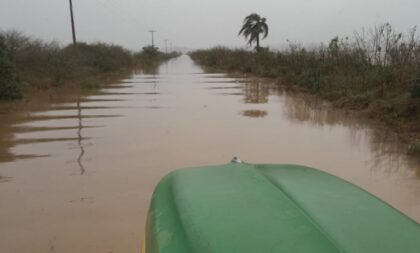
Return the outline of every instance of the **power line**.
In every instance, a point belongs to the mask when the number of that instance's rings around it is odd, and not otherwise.
[[[129,12],[119,6],[115,5],[112,1],[106,0],[96,0],[97,3],[107,10],[108,13],[113,16],[116,20],[123,21],[130,27],[137,32],[133,33],[130,33],[130,35],[134,35],[133,37],[137,42],[140,35],[138,32],[138,28],[141,27],[145,28],[145,26],[149,26],[148,24],[144,24],[144,21],[141,22],[137,19]],[[161,36],[156,36],[155,34],[152,34],[152,44],[154,47],[154,42]],[[157,31],[153,30],[151,30],[155,33]],[[117,14],[118,11],[118,16]]]
[[[137,18],[137,16],[133,16],[132,13],[128,12],[124,9],[119,6],[121,5],[117,5],[111,0],[97,0],[99,3],[106,7],[107,7],[111,8],[109,10],[113,12],[118,11],[122,18],[126,21],[132,25],[147,27],[150,27],[151,25],[146,23],[143,19],[141,23]],[[154,41],[161,39],[159,35],[154,35]]]

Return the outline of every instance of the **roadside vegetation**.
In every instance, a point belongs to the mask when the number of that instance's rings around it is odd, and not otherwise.
[[[141,67],[145,68],[152,65],[156,66],[162,62],[180,55],[177,53],[163,53],[154,48],[152,53],[146,48],[141,53],[134,53],[120,46],[103,43],[97,43],[91,44],[83,43],[79,43],[75,46],[71,45],[66,46],[62,46],[55,42],[46,42],[26,36],[14,31],[0,32],[0,100],[10,100],[22,98],[24,94],[33,90],[42,90],[67,85],[75,85],[83,89],[99,88],[102,79],[108,76],[117,75],[128,70]]]
[[[0,35],[0,100],[9,99],[18,99],[22,97],[20,83],[16,76],[16,72],[12,65],[10,60],[10,56],[6,47],[5,39]]]
[[[164,53],[159,51],[157,47],[151,46],[146,46],[145,48],[144,46],[142,51],[134,54],[134,59],[136,59],[136,65],[145,70],[146,71],[150,70],[154,70],[163,62],[170,60],[171,58],[175,58],[181,55],[179,52],[172,52]]]
[[[259,77],[275,78],[278,83],[287,87],[301,90],[321,96],[329,100],[336,106],[366,112],[370,117],[383,121],[397,129],[405,129],[412,133],[420,134],[420,45],[415,27],[405,34],[395,31],[390,24],[386,23],[368,30],[356,33],[353,38],[333,38],[328,45],[321,44],[315,47],[307,48],[295,43],[289,43],[288,48],[280,51],[274,51],[267,49],[257,52],[241,49],[230,49],[222,47],[195,51],[190,54],[195,61],[208,69],[249,74]],[[417,143],[413,149],[420,153]]]

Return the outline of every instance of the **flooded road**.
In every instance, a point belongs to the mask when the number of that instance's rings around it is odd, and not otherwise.
[[[34,106],[29,110],[7,104],[0,104],[0,252],[59,252],[98,253],[139,252],[149,200],[155,185],[162,176],[176,168],[227,163],[235,155],[250,163],[294,163],[315,167],[350,181],[374,194],[419,222],[420,218],[420,164],[404,155],[406,148],[392,132],[356,119],[351,114],[329,109],[327,105],[321,101],[307,99],[298,94],[282,90],[268,83],[256,83],[243,78],[231,78],[224,74],[206,74],[185,55],[161,66],[155,74],[133,74],[130,78],[108,86],[97,93],[77,98],[73,96]]]

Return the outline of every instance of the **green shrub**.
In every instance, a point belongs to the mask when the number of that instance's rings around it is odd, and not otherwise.
[[[111,45],[103,43],[88,44],[84,43],[78,43],[75,49],[72,45],[64,48],[65,51],[73,53],[76,58],[74,60],[76,65],[72,67],[77,67],[79,66],[84,67],[84,71],[102,73],[117,71],[129,67],[133,67],[132,55],[130,52],[119,46]]]
[[[6,46],[4,37],[0,35],[0,100],[7,100],[18,99],[22,97],[22,93],[20,85],[16,76],[15,70],[12,66],[11,62],[10,62]]]
[[[58,86],[68,82],[77,83],[90,77],[106,73],[111,73],[134,67],[138,65],[156,68],[160,63],[171,58],[179,56],[179,53],[174,52],[166,54],[160,52],[155,48],[145,47],[143,51],[135,54],[119,46],[103,43],[96,43],[92,44],[82,43],[78,43],[76,46],[70,45],[63,47],[55,42],[47,43],[21,34],[15,31],[0,32],[0,99],[13,99],[22,97],[22,92],[17,77],[18,76],[23,83],[40,88],[52,86]],[[98,84],[82,81],[79,86],[83,89],[97,89]]]
[[[420,98],[420,79],[417,79],[412,85],[410,88],[410,94],[412,98]]]
[[[88,80],[84,80],[80,82],[80,88],[83,90],[92,91],[100,89],[101,87],[100,83],[94,81]]]
[[[239,71],[265,77],[280,78],[290,84],[304,87],[314,92],[321,92],[325,96],[336,101],[348,101],[355,104],[360,104],[359,108],[364,108],[369,105],[369,98],[382,98],[386,100],[391,100],[404,94],[411,94],[411,98],[420,98],[420,79],[410,87],[406,84],[416,78],[420,68],[420,43],[409,38],[416,38],[415,28],[405,36],[395,32],[388,23],[373,29],[366,35],[360,35],[356,33],[354,39],[334,37],[327,46],[321,44],[317,47],[305,48],[299,44],[290,44],[288,49],[277,52],[266,50],[257,53],[240,49],[230,49],[222,47],[195,51],[190,54],[194,61],[204,66],[220,70]],[[389,108],[379,107],[391,111],[398,111],[409,103],[407,99],[402,103],[390,103]],[[392,44],[383,44],[387,41]]]
[[[133,55],[133,61],[136,65],[140,65],[141,66],[148,71],[153,73],[161,63],[170,59],[173,58],[180,56],[181,54],[177,52],[163,53],[159,51],[157,47],[149,46],[145,46],[147,47],[143,47],[143,51],[140,52]]]

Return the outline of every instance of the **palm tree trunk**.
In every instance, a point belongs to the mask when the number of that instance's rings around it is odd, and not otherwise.
[[[260,50],[260,44],[259,35],[257,35],[256,42],[257,43],[256,47],[256,51],[259,52]]]

